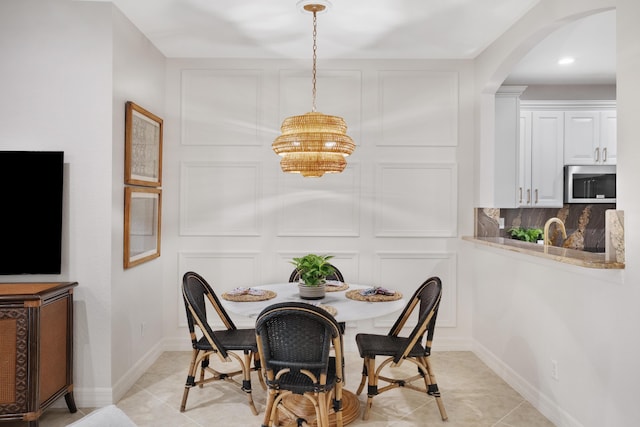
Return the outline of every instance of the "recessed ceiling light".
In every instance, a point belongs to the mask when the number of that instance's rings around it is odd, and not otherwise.
[[[561,65],[568,65],[574,63],[575,59],[572,57],[563,57],[558,60],[558,64]]]

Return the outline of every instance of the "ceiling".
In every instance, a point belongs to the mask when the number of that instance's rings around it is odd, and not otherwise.
[[[504,83],[513,84],[616,84],[616,11],[612,10],[587,17],[567,24],[555,31],[531,50],[514,68]],[[558,59],[569,56],[574,57],[575,63],[563,66],[558,64]]]
[[[373,59],[473,59],[536,4],[540,0],[333,0],[327,12],[318,14],[318,60],[333,58]],[[111,0],[167,58],[312,58],[312,15],[296,7],[297,0]],[[581,77],[581,83],[615,81],[615,12],[613,18],[587,19],[564,27],[534,50],[517,66],[507,83],[528,84],[535,78],[537,83],[565,83],[567,74],[578,73]],[[569,54],[577,56],[572,68],[557,69],[557,56]]]

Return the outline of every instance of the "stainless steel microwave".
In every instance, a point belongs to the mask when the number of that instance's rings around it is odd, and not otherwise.
[[[616,165],[576,165],[574,166],[565,166],[564,182],[565,186],[564,197],[564,203],[616,203]]]

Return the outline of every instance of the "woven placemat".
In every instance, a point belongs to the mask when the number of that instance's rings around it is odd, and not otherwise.
[[[400,292],[396,291],[394,295],[384,295],[380,294],[368,295],[363,295],[360,293],[361,289],[354,289],[346,292],[346,297],[350,299],[359,301],[376,302],[392,301],[401,299],[402,295]]]
[[[323,309],[333,316],[335,316],[337,313],[337,309],[336,309],[332,306],[321,304],[319,304],[318,307]]]
[[[347,290],[349,287],[350,286],[346,283],[343,283],[341,286],[325,285],[325,291],[328,292],[335,292]]]
[[[277,295],[276,292],[269,290],[264,290],[264,295],[257,295],[243,294],[237,295],[226,293],[226,292],[221,295],[222,298],[229,301],[240,302],[248,302],[263,301],[268,300],[273,298]]]

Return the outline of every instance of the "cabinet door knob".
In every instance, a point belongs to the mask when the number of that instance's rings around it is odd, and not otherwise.
[[[603,148],[602,153],[602,161],[605,162],[607,161],[607,148],[605,148],[607,147]]]
[[[538,189],[535,189],[535,204],[538,204],[539,199],[538,196]]]
[[[526,203],[529,204],[531,203],[531,190],[529,189],[527,189],[527,199]]]
[[[599,148],[596,148],[595,151],[595,161],[598,162],[600,161],[600,152]]]
[[[519,187],[519,204],[522,204],[523,198],[523,188],[521,187]]]

